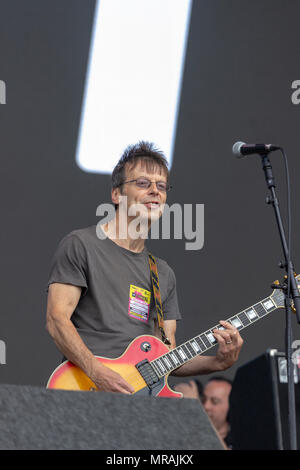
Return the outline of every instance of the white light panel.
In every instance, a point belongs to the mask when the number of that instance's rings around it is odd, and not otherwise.
[[[76,154],[76,162],[83,171],[99,173],[110,173],[127,145],[143,140],[152,141],[165,153],[171,168],[173,148],[176,132],[177,115],[180,98],[181,84],[189,26],[192,0],[98,0],[96,7],[79,133]]]

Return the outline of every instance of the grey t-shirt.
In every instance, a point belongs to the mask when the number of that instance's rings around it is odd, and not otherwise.
[[[102,240],[97,237],[95,225],[87,228],[73,231],[62,239],[54,256],[48,284],[57,283],[71,284],[82,288],[80,300],[71,318],[79,334],[89,349],[96,355],[113,358],[119,357],[135,337],[145,334],[154,334],[154,322],[157,318],[153,295],[147,247],[140,253],[135,253],[121,247],[108,238]],[[156,257],[164,316],[166,320],[174,319],[179,320],[181,316],[178,306],[175,274],[166,262]]]

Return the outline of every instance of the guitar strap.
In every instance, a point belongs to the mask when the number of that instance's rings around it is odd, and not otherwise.
[[[161,333],[163,342],[168,345],[171,344],[169,340],[165,335],[163,319],[163,313],[161,297],[159,285],[159,279],[156,261],[154,257],[149,253],[148,254],[149,261],[152,283],[153,291],[155,304],[157,313],[158,323],[159,328]]]

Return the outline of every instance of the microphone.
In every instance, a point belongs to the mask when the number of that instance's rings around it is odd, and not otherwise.
[[[273,144],[247,144],[243,142],[237,142],[233,145],[232,150],[233,154],[238,158],[242,158],[248,155],[257,154],[262,155],[280,149],[280,147],[272,145]]]

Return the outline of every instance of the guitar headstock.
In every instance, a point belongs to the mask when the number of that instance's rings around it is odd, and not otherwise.
[[[284,308],[285,306],[285,296],[281,286],[280,285],[279,281],[274,281],[273,286],[277,286],[279,287],[275,287],[273,292],[271,295],[272,299],[275,303],[278,309],[279,308]],[[300,274],[298,275],[294,274],[294,275],[298,289],[299,293],[300,291]],[[295,309],[293,303],[292,305],[292,309],[295,313]],[[284,282],[286,285],[287,276],[285,276],[285,280]]]

